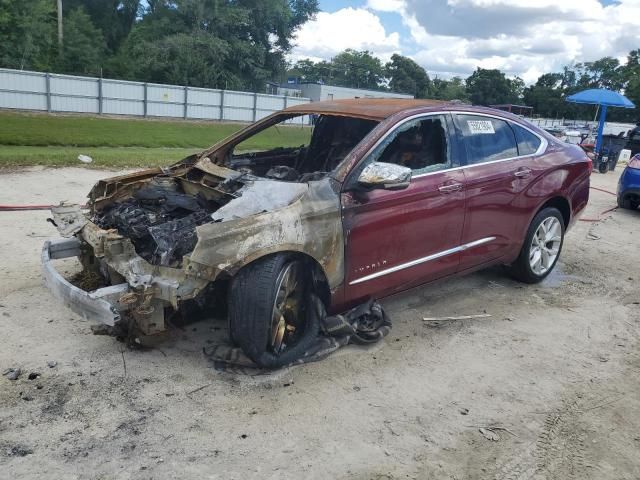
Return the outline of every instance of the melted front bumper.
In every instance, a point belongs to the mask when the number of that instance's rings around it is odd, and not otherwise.
[[[123,314],[129,307],[118,300],[129,291],[129,285],[125,283],[98,289],[92,292],[85,291],[71,284],[55,268],[51,260],[81,256],[81,242],[76,238],[63,239],[46,241],[43,246],[41,256],[42,268],[45,284],[56,298],[73,311],[85,319],[99,322],[112,326],[121,319]]]

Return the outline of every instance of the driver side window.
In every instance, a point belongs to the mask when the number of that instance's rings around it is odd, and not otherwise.
[[[428,173],[446,169],[451,166],[450,151],[446,129],[446,118],[441,115],[434,115],[408,121],[401,125],[384,140],[372,153],[371,161],[391,163],[411,168],[414,176],[424,173]]]

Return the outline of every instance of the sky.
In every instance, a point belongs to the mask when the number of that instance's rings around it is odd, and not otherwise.
[[[527,84],[534,83],[541,74],[561,70],[564,65],[595,60],[604,56],[617,57],[623,64],[629,51],[640,48],[640,0],[344,0],[320,0],[321,11],[298,31],[296,45],[289,56],[292,61],[304,58],[327,60],[344,49],[368,50],[385,62],[396,52],[410,57],[427,70],[431,77],[447,78],[470,75],[476,68],[498,68],[510,76],[520,76]]]

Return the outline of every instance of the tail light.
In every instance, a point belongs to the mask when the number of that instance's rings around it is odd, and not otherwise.
[[[589,152],[585,152],[588,160],[587,165],[590,175],[593,170],[593,154]]]
[[[628,167],[629,168],[636,169],[640,169],[640,154],[636,154],[634,157],[633,156],[629,162]]]

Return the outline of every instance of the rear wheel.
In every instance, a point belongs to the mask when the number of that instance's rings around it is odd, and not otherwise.
[[[608,162],[604,162],[602,160],[599,164],[599,165],[598,169],[601,174],[603,174],[607,173],[609,169],[609,165]]]
[[[262,367],[274,368],[289,364],[301,356],[314,341],[319,331],[319,320],[309,296],[313,287],[309,268],[304,261],[297,257],[285,254],[275,254],[256,261],[240,270],[232,280],[229,299],[229,323],[233,339],[256,364]]]
[[[510,267],[510,273],[516,279],[526,283],[536,283],[542,281],[553,269],[559,257],[563,243],[565,226],[562,214],[555,208],[545,208],[535,216],[527,232],[524,244],[518,258]]]
[[[629,209],[634,210],[638,208],[639,204],[638,200],[634,201],[634,200],[628,196],[621,198],[621,196],[618,196],[618,202],[617,202],[619,207],[625,209]]]

